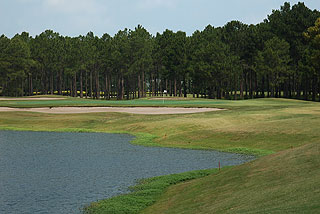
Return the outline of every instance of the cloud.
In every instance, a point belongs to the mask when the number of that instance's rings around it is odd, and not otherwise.
[[[100,6],[96,1],[92,0],[44,0],[44,7],[49,10],[53,10],[58,12],[67,13],[82,13],[91,14],[96,13],[100,11]]]
[[[138,4],[139,7],[144,9],[157,8],[161,7],[170,8],[175,8],[179,2],[181,0],[140,0]]]
[[[76,36],[80,34],[86,34],[86,32],[91,31],[101,34],[103,30],[100,29],[108,29],[112,23],[111,24],[110,12],[109,14],[110,9],[106,3],[106,1],[92,0],[41,0],[42,2],[39,6],[42,16],[41,25],[44,26],[43,29],[52,29],[61,33],[62,34]],[[40,0],[33,0],[38,1]]]

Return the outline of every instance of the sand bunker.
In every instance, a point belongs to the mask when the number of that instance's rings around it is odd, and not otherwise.
[[[0,102],[1,100],[5,101],[8,100],[6,101],[15,100],[20,100],[18,101],[23,100],[58,100],[67,99],[65,98],[55,98],[43,97],[40,97],[36,98],[0,98]]]
[[[168,114],[183,114],[198,113],[214,111],[222,110],[224,109],[210,108],[174,108],[152,107],[64,107],[42,108],[18,108],[0,107],[0,111],[4,112],[13,111],[37,112],[42,113],[65,114],[86,113],[109,112],[115,112],[135,114],[157,115]]]

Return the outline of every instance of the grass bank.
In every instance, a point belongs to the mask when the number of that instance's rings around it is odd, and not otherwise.
[[[169,186],[173,185],[214,174],[220,172],[216,169],[210,169],[206,170],[201,170],[169,175],[150,178],[142,180],[135,186],[131,188],[132,192],[128,194],[118,196],[108,199],[93,203],[89,206],[84,209],[84,213],[89,214],[93,213],[98,214],[102,214],[106,213],[111,214],[134,214],[139,213],[146,208],[156,202]]]
[[[142,212],[144,214],[183,214],[234,213],[240,214],[245,213],[319,213],[320,209],[320,143],[313,143],[298,148],[286,150],[273,155],[267,156],[245,164],[225,170],[218,174],[214,174],[203,178],[179,184],[169,187],[167,191],[160,197],[155,204],[149,207]]]

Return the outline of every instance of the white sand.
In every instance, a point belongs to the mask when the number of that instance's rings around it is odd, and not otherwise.
[[[37,112],[43,113],[64,114],[86,113],[107,112],[115,112],[135,114],[157,115],[166,114],[184,114],[197,113],[222,110],[224,109],[210,108],[174,108],[152,107],[64,107],[42,108],[16,108],[4,107],[0,107],[0,111],[4,112],[13,111]]]

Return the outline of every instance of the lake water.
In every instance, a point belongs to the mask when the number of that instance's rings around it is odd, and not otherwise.
[[[128,142],[134,138],[130,135],[97,133],[68,133],[0,131],[0,213],[13,214],[72,214],[81,213],[81,208],[91,202],[128,192],[128,187],[135,184],[138,179],[188,171],[200,169],[217,168],[220,160],[222,166],[240,164],[253,159],[254,157],[211,151],[177,149],[135,146]]]

